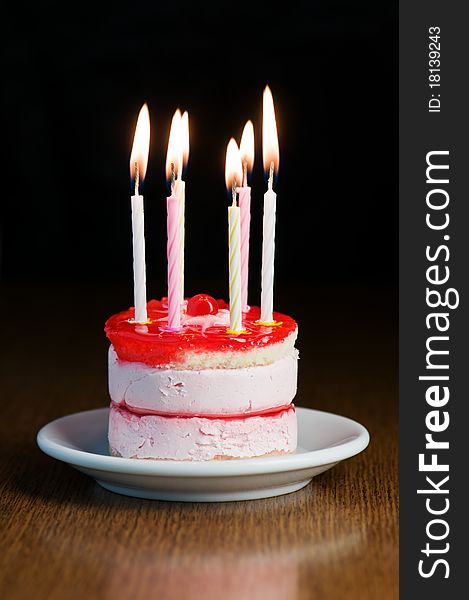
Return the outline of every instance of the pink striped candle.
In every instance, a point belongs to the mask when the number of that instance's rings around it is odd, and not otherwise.
[[[179,330],[181,323],[181,237],[180,216],[181,204],[173,190],[171,196],[167,198],[167,249],[168,271],[168,328],[172,330]]]
[[[189,150],[188,114],[184,112],[184,119],[178,108],[173,115],[168,143],[166,162],[166,174],[171,183],[171,196],[167,198],[167,249],[168,271],[168,328],[172,330],[179,330],[181,326],[181,310],[184,299],[184,184],[182,180],[182,172],[184,163],[187,159]]]

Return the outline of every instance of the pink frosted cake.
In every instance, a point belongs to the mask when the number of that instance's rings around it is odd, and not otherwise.
[[[229,312],[227,304],[205,295],[198,295],[187,302],[183,312],[181,330],[177,332],[167,330],[167,300],[148,302],[148,324],[138,325],[133,322],[134,308],[112,316],[106,323],[105,332],[111,343],[109,351],[109,388],[111,400],[109,427],[109,442],[111,453],[117,456],[145,459],[201,460],[244,458],[288,453],[295,450],[297,442],[297,426],[295,408],[292,401],[296,393],[298,353],[294,346],[297,335],[297,324],[291,317],[274,312],[275,326],[258,325],[260,310],[253,306],[243,317],[244,333],[228,334]]]

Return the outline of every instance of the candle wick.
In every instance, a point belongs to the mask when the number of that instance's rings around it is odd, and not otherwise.
[[[175,166],[173,162],[171,164],[171,178],[170,182],[172,195],[174,193],[175,181],[176,177],[175,170]]]
[[[247,163],[248,162],[244,161],[243,166],[243,187],[247,187]]]
[[[237,180],[233,179],[232,188],[232,205],[235,206],[236,206],[237,193],[236,190],[237,186],[236,185],[236,181]]]
[[[272,190],[273,186],[274,166],[274,162],[272,161],[270,165],[269,175],[268,184],[268,189],[271,190]]]
[[[139,194],[139,166],[137,160],[135,163],[135,183],[134,181],[135,189],[135,196],[138,196]]]

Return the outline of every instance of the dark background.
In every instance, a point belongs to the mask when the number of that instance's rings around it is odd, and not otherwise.
[[[245,120],[253,119],[256,138],[256,157],[252,179],[252,206],[250,298],[253,303],[259,300],[262,204],[265,188],[261,151],[261,93],[268,82],[275,100],[281,153],[278,192],[276,271],[277,297],[288,297],[289,285],[300,282],[310,290],[322,285],[393,286],[397,275],[396,76],[396,3],[330,1],[291,3],[281,6],[240,2],[216,7],[203,3],[158,4],[154,2],[88,7],[58,2],[9,6],[5,26],[6,50],[3,67],[3,144],[7,157],[3,186],[1,277],[4,281],[79,282],[122,283],[123,297],[117,299],[116,309],[132,303],[132,267],[129,172],[128,163],[136,118],[143,101],[148,101],[151,117],[151,147],[144,193],[146,202],[147,276],[149,298],[165,294],[166,195],[165,156],[171,118],[176,107],[189,111],[191,134],[190,160],[186,171],[186,291],[189,296],[202,291],[227,297],[227,198],[224,181],[224,158],[227,141],[233,134],[239,141]]]

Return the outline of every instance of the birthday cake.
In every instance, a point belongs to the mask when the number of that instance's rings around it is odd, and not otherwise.
[[[144,324],[135,323],[133,308],[114,315],[106,321],[105,332],[111,344],[109,351],[109,389],[111,400],[109,424],[109,444],[112,455],[128,458],[202,461],[207,460],[257,457],[293,452],[297,444],[297,423],[293,399],[296,393],[298,353],[294,346],[297,335],[297,324],[291,317],[275,312],[273,324],[260,324],[260,308],[252,307],[243,314],[243,332],[231,333],[229,306],[223,301],[200,294],[184,302],[179,331],[173,331],[167,326],[168,308],[166,299],[150,301],[147,305],[148,321]]]

